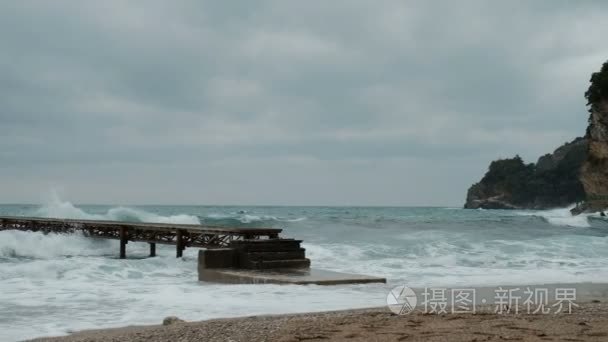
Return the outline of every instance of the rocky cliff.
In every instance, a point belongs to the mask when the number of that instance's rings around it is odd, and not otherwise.
[[[595,211],[606,210],[608,207],[608,62],[605,62],[600,72],[594,73],[591,78],[591,84],[585,95],[588,100],[590,115],[589,122],[589,126],[587,130],[588,148],[588,157],[582,168],[580,178],[586,194],[586,201],[583,210],[590,211]]]
[[[578,138],[573,141],[565,144],[557,149],[553,153],[541,156],[536,164],[525,164],[519,156],[512,158],[493,161],[484,177],[470,188],[468,192],[465,207],[471,209],[543,209],[566,206],[583,200],[585,196],[583,186],[579,179],[581,167],[587,158],[588,142],[583,138]]]
[[[465,208],[506,209],[543,209],[555,207],[563,207],[576,203],[582,203],[573,209],[574,213],[608,210],[608,62],[605,62],[600,71],[592,75],[589,88],[585,94],[588,101],[590,116],[586,136],[565,144],[552,153],[541,157],[536,164],[525,164],[519,156],[509,159],[497,160],[491,163],[488,171],[480,182],[473,185],[468,192]]]

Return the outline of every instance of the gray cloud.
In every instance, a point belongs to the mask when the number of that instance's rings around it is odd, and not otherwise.
[[[368,1],[296,2],[279,0],[254,2],[191,1],[169,2],[103,1],[7,2],[0,4],[0,155],[0,202],[36,201],[49,186],[61,186],[74,201],[100,202],[173,203],[460,205],[468,185],[482,175],[490,159],[520,154],[530,161],[584,132],[586,116],[583,94],[590,74],[608,58],[606,14],[608,6],[602,2],[530,1],[491,2],[481,1]]]

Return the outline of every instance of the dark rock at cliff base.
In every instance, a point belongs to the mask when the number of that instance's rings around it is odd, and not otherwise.
[[[585,197],[583,186],[579,179],[581,167],[587,158],[588,142],[583,138],[578,138],[573,141],[565,144],[557,149],[553,153],[541,156],[536,164],[527,164],[518,156],[512,158],[496,160],[491,163],[488,171],[482,179],[471,187],[468,192],[465,208],[474,209],[543,209],[566,206],[576,202],[582,201]]]

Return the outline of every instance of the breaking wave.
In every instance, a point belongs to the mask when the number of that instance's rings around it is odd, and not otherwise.
[[[48,259],[60,257],[91,256],[99,256],[112,255],[116,253],[116,249],[112,241],[87,238],[80,233],[66,234],[49,234],[45,235],[39,232],[21,231],[2,231],[0,234],[0,258],[17,258],[40,259]]]
[[[539,217],[552,225],[582,228],[588,228],[592,226],[590,220],[595,219],[600,220],[603,218],[597,213],[585,213],[578,215],[572,215],[570,211],[574,206],[571,207],[537,211],[518,211],[517,214],[523,216],[528,216]]]
[[[76,207],[70,202],[61,200],[58,196],[53,196],[51,200],[34,212],[34,216],[40,217],[53,218],[79,219],[88,220],[105,220],[116,221],[137,222],[160,223],[191,224],[200,224],[200,220],[197,216],[182,214],[178,215],[164,216],[148,212],[142,210],[125,207],[115,207],[102,214],[93,214],[85,212],[84,210]]]
[[[238,212],[225,214],[215,213],[209,214],[203,218],[203,221],[218,224],[224,223],[228,224],[233,223],[242,223],[246,224],[250,223],[267,222],[299,222],[303,221],[307,219],[306,217],[288,218],[284,217],[279,217],[271,215],[254,215],[243,211],[244,212]]]
[[[80,208],[68,201],[63,200],[54,194],[48,202],[29,214],[36,217],[78,219],[89,220],[101,220],[135,222],[164,223],[185,224],[201,224],[202,222],[213,225],[228,225],[259,224],[290,223],[300,222],[306,220],[306,217],[286,217],[270,215],[256,215],[244,210],[226,213],[212,213],[198,216],[186,214],[168,215],[161,215],[141,209],[120,206],[107,209],[100,213],[91,213]]]

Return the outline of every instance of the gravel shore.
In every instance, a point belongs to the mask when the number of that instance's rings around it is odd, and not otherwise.
[[[528,315],[498,315],[487,309],[481,309],[475,314],[452,314],[436,315],[417,313],[401,316],[395,315],[384,308],[289,315],[263,316],[227,319],[220,319],[198,322],[180,322],[167,326],[149,326],[87,331],[76,333],[67,337],[43,338],[34,341],[72,342],[117,341],[139,342],[166,341],[338,341],[346,340],[353,341],[514,341],[608,341],[608,306],[604,303],[588,303],[580,305],[572,314]]]

